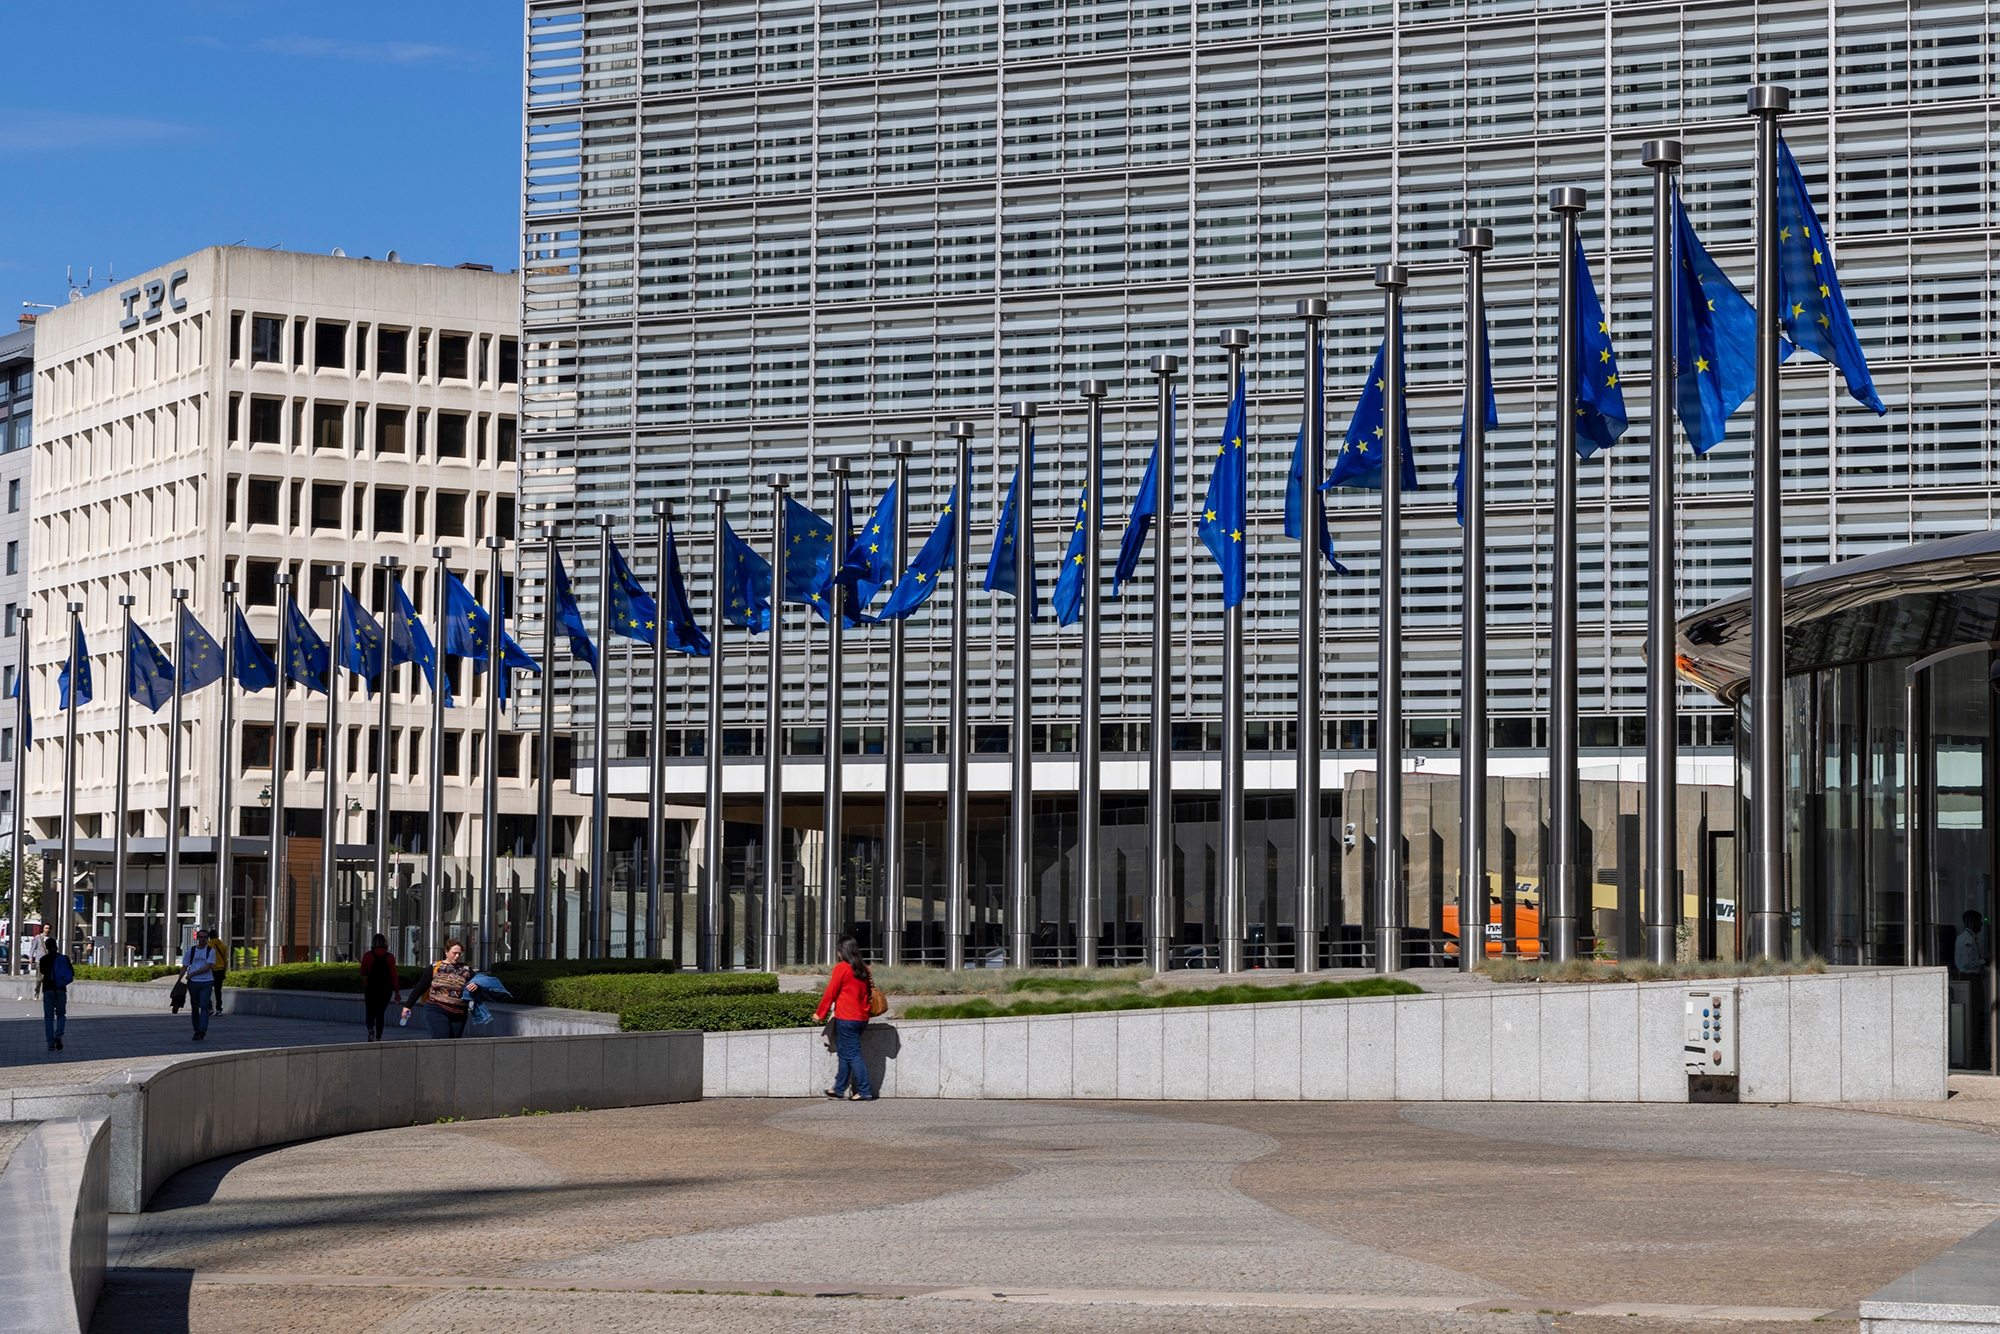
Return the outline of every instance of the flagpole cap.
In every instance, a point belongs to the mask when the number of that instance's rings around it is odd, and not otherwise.
[[[766,483],[772,490],[781,492],[788,489],[788,480],[785,474],[778,472],[772,472],[766,475]]]
[[[1039,404],[1024,401],[1013,404],[1010,410],[1010,414],[1017,419],[1025,421],[1036,419]]]
[[[190,590],[183,588],[175,588],[170,591],[171,598],[176,601],[186,601],[190,596]]]
[[[504,546],[504,539],[496,535],[490,535],[484,539],[484,545],[491,551],[500,551]]]
[[[1239,328],[1230,328],[1222,331],[1218,338],[1219,345],[1227,349],[1242,349],[1250,346],[1251,336],[1249,329]]]
[[[729,501],[731,494],[730,489],[723,487],[710,487],[707,493],[710,502],[718,505],[725,504]]]
[[[1159,376],[1171,375],[1177,373],[1180,369],[1178,357],[1170,354],[1157,354],[1150,359],[1149,366],[1152,373]]]
[[[73,614],[80,614],[84,609],[84,604],[80,601],[71,601],[67,603],[67,610]],[[279,578],[286,578],[286,576],[280,575]]]
[[[122,607],[130,607],[136,605],[137,600],[136,596],[128,594],[120,594],[117,599],[117,603]]]
[[[1640,154],[1643,165],[1658,170],[1668,170],[1683,165],[1683,144],[1676,140],[1652,140],[1642,143]]]
[[[440,562],[448,560],[452,554],[452,549],[442,546],[432,547],[431,553],[432,557]]]
[[[1557,213],[1583,213],[1587,207],[1587,193],[1582,187],[1552,187],[1548,197],[1548,208]]]
[[[393,555],[385,555],[377,558],[377,565],[386,570],[394,569],[401,565],[400,557]],[[226,591],[233,591],[233,586],[225,586]],[[548,528],[553,525],[543,525]]]
[[[1747,113],[1758,117],[1783,115],[1790,110],[1791,92],[1787,87],[1775,84],[1757,84],[1747,91]]]
[[[241,585],[236,581],[225,581],[221,586],[223,592],[227,595],[233,595],[241,591]],[[395,558],[391,557],[386,559],[392,560]]]
[[[894,440],[889,442],[888,447],[889,452],[893,457],[904,458],[913,455],[915,448],[915,442],[911,440]]]
[[[1456,238],[1456,248],[1465,253],[1481,253],[1491,250],[1494,245],[1494,235],[1491,228],[1480,226],[1472,226],[1459,229]]]
[[[1373,282],[1376,286],[1386,289],[1406,288],[1408,284],[1408,271],[1406,266],[1394,264],[1376,266]]]
[[[971,440],[975,434],[975,427],[973,423],[968,421],[953,421],[948,428],[948,433],[954,440]]]
[[[829,462],[826,466],[826,472],[831,476],[842,479],[851,477],[852,473],[851,465],[845,460],[841,459],[836,459]]]
[[[1080,396],[1089,399],[1099,399],[1105,397],[1108,392],[1107,382],[1097,379],[1085,379],[1077,382],[1077,391]]]
[[[292,577],[289,572],[279,572],[274,577],[275,586],[285,588],[292,586]],[[80,604],[71,604],[76,608],[80,609]]]
[[[1325,319],[1330,313],[1330,303],[1325,298],[1309,298],[1300,300],[1295,304],[1295,316],[1307,319]]]
[[[656,500],[652,502],[651,511],[652,515],[657,518],[664,518],[670,516],[671,510],[670,502],[663,500]]]

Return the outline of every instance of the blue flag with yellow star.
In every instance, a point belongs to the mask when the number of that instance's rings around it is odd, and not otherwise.
[[[234,666],[237,684],[243,691],[254,693],[271,688],[278,681],[276,665],[257,640],[248,623],[242,608],[238,606],[233,631]]]
[[[1247,414],[1245,377],[1239,374],[1231,399],[1197,528],[1202,541],[1222,571],[1224,608],[1239,606],[1247,588]]]
[[[1087,529],[1091,508],[1087,485],[1080,494],[1075,525],[1052,594],[1051,603],[1056,613],[1058,626],[1067,627],[1080,619],[1083,605],[1086,578],[1095,572],[1086,569],[1087,562],[1086,549]]]
[[[1482,364],[1479,369],[1484,401],[1484,425],[1489,430],[1497,427],[1499,423],[1491,370],[1490,339],[1482,338]],[[1462,410],[1461,439],[1457,469],[1454,479],[1454,488],[1456,495],[1456,514],[1461,527],[1465,520],[1464,493],[1465,446],[1469,430],[1469,415]]]
[[[659,615],[656,603],[637,581],[616,545],[608,543],[610,566],[605,579],[605,592],[610,600],[610,629],[612,633],[650,645],[654,642],[655,630]],[[670,530],[668,544],[671,553],[672,541]]]
[[[939,572],[953,568],[958,502],[955,488],[948,498],[936,525],[891,594],[878,618],[882,621],[906,619],[926,601],[937,586]]]
[[[552,551],[549,571],[551,604],[558,625],[566,635],[572,658],[583,661],[595,672],[597,667],[596,652],[585,626],[580,609],[559,554]]]
[[[477,602],[464,583],[455,574],[446,573],[446,602],[444,624],[444,648],[447,655],[471,659],[483,664],[486,660],[492,635],[490,615]]]
[[[880,589],[890,584],[895,577],[893,539],[898,500],[897,488],[893,483],[879,502],[873,514],[849,549],[843,573],[851,578],[855,589],[855,602],[864,610]]]
[[[1342,486],[1380,491],[1382,485],[1381,470],[1385,458],[1384,439],[1386,427],[1386,358],[1387,338],[1381,343],[1354,414],[1329,469],[1322,490]],[[1418,485],[1409,426],[1407,405],[1400,414],[1400,478],[1403,491],[1415,491]],[[1399,365],[1407,367],[1407,358],[1403,351],[1403,329],[1400,315],[1393,334],[1399,346]],[[1404,383],[1394,387],[1400,402],[1407,395]]]
[[[1027,561],[1030,583],[1026,596],[1031,621],[1039,621],[1039,583],[1034,564],[1032,514],[1034,460],[1033,427],[1025,427],[1023,458],[1018,464],[1003,507],[984,581],[985,590],[1021,597],[1016,585],[1016,505],[1022,506],[1023,521],[1020,526],[1025,530],[1028,542]]]
[[[335,624],[334,656],[336,664],[361,677],[371,698],[374,691],[374,678],[382,672],[382,654],[386,639],[382,627],[343,584],[341,588],[341,601]]]
[[[190,612],[184,616],[178,651],[180,682],[184,694],[203,688],[221,679],[225,670],[224,655],[221,647]]]
[[[390,641],[392,663],[415,662],[422,670],[428,687],[434,691],[439,688],[438,663],[435,647],[428,632],[417,615],[409,597],[402,585],[390,579],[393,604],[386,628]],[[448,678],[443,683],[445,706],[452,707],[450,685]]]
[[[1834,364],[1841,371],[1851,397],[1882,416],[1887,408],[1877,394],[1834,268],[1829,240],[1813,208],[1796,161],[1781,135],[1778,140],[1777,222],[1779,226],[1779,298],[1784,308],[1780,320],[1792,343]]]
[[[1158,510],[1157,481],[1159,447],[1157,441],[1148,462],[1126,527],[1121,537],[1119,550],[1113,573],[1113,597],[1119,596],[1123,583],[1134,577],[1144,552],[1146,540]],[[1171,422],[1174,402],[1174,392],[1170,389],[1169,418]]]
[[[1585,460],[1599,450],[1611,448],[1628,427],[1629,419],[1619,379],[1619,371],[1606,319],[1598,298],[1580,239],[1576,240],[1572,261],[1577,279],[1577,304],[1576,317],[1578,376],[1574,409],[1576,416],[1576,453]]]
[[[516,670],[524,670],[540,675],[541,665],[503,630],[501,634],[502,648],[501,664],[502,670],[496,685],[500,702],[504,707],[510,694],[512,673]],[[484,670],[484,664],[477,666],[474,670]]]
[[[772,577],[772,566],[725,521],[722,528],[722,545],[719,576],[720,595],[725,599],[724,616],[728,623],[757,632],[770,629]]]
[[[129,624],[126,651],[129,696],[155,712],[171,701],[174,687],[173,665],[164,652],[143,628],[134,622]]]
[[[1310,427],[1315,420],[1324,423],[1323,366],[1316,365],[1309,368],[1312,390],[1311,408],[1302,418],[1287,476],[1286,490],[1285,533],[1288,538],[1303,541],[1305,498],[1307,493],[1306,456]],[[1320,549],[1331,567],[1342,574],[1347,572],[1336,558],[1324,503],[1316,504]],[[1321,484],[1322,492],[1336,484],[1336,476],[1327,474]],[[1371,382],[1381,379],[1380,353]],[[1375,487],[1379,490],[1379,465],[1375,470]],[[1337,452],[1335,463],[1336,471],[1343,456]],[[1339,450],[1346,451],[1344,441]]]
[[[78,705],[92,702],[93,694],[91,667],[86,642],[79,622],[75,627],[73,639],[75,659],[78,665],[78,678],[77,701]],[[59,668],[57,680],[60,710],[71,709],[71,694],[69,686],[69,659],[65,658]]]
[[[1755,315],[1752,307],[1700,244],[1677,191],[1674,200],[1675,226],[1675,390],[1678,415],[1695,451],[1703,455],[1725,439],[1728,418],[1755,390]]]
[[[673,651],[696,656],[707,656],[711,650],[710,643],[695,617],[687,593],[678,555],[676,538],[670,524],[666,534],[665,555],[666,567],[662,574],[661,584],[664,600],[663,621],[667,647]],[[645,642],[652,642],[649,634]]]
[[[833,538],[833,524],[789,497],[786,501],[786,547],[783,602],[813,605],[815,592],[824,574],[824,566],[830,564]]]
[[[310,691],[325,693],[330,661],[328,646],[298,607],[295,597],[288,596],[285,609],[286,647],[285,675],[290,679],[303,685]]]

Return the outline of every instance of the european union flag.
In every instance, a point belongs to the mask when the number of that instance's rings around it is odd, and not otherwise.
[[[1482,364],[1479,370],[1483,388],[1485,427],[1490,430],[1497,427],[1499,423],[1491,372],[1490,340],[1482,337]],[[1454,479],[1457,519],[1462,527],[1465,519],[1464,492],[1465,447],[1470,428],[1466,413],[1462,411],[1461,438],[1457,470]]]
[[[1702,247],[1676,190],[1674,202],[1676,236],[1675,327],[1675,385],[1677,412],[1696,452],[1703,455],[1724,439],[1728,418],[1755,390],[1755,315],[1752,307]],[[1655,425],[1656,447],[1665,446],[1663,423]]]
[[[31,710],[23,702],[18,708],[21,731],[21,755],[24,759],[28,749],[33,743]],[[18,701],[22,699],[22,678],[17,676],[8,696]]]
[[[1222,572],[1224,607],[1235,607],[1242,602],[1247,588],[1247,413],[1245,377],[1239,374],[1225,419],[1223,432],[1197,528],[1202,540]]]
[[[894,578],[893,535],[898,500],[897,487],[893,483],[879,502],[870,520],[849,549],[842,575],[854,583],[856,604],[865,610],[877,592]]]
[[[474,660],[482,665],[478,670],[483,670],[492,636],[491,618],[484,608],[479,605],[464,583],[457,576],[447,572],[444,629],[444,646],[446,654]]]
[[[955,488],[948,498],[939,520],[892,593],[878,619],[884,621],[907,618],[925,602],[937,586],[939,573],[954,566],[958,498]]]
[[[1143,555],[1150,528],[1158,513],[1157,479],[1159,448],[1157,441],[1150,457],[1126,527],[1121,537],[1119,552],[1113,573],[1113,597],[1119,596],[1122,584],[1135,576],[1138,565]],[[1170,388],[1169,421],[1172,421],[1175,393]]]
[[[79,622],[75,629],[73,639],[75,659],[78,665],[78,678],[77,701],[78,705],[92,702],[93,696],[91,669],[86,642]],[[71,709],[68,658],[58,670],[59,708],[65,710]]]
[[[1324,424],[1324,367],[1315,364],[1309,370],[1312,392],[1311,407],[1301,422],[1287,476],[1285,522],[1286,537],[1303,541],[1307,487],[1307,447],[1309,430],[1315,421]],[[1337,572],[1347,573],[1335,556],[1330,529],[1323,501],[1316,506],[1320,549],[1331,567]],[[1335,476],[1329,473],[1321,483],[1322,491],[1335,484]],[[1343,442],[1334,461],[1337,474],[1346,447]],[[1380,353],[1374,379],[1381,379]],[[1375,471],[1375,484],[1379,489],[1379,466]]]
[[[1828,239],[1813,208],[1795,159],[1780,135],[1778,142],[1777,221],[1779,228],[1779,298],[1784,307],[1780,321],[1793,343],[1838,366],[1852,398],[1883,416],[1887,409],[1877,394],[1834,268]]]
[[[221,647],[190,613],[183,617],[183,627],[179,647],[179,670],[183,694],[200,689],[221,679],[225,670],[224,654]]]
[[[1386,338],[1380,347],[1355,411],[1323,484],[1323,489],[1341,486],[1380,491],[1386,426]],[[1418,486],[1406,408],[1401,414],[1400,477],[1403,490],[1414,491]],[[1400,317],[1393,334],[1399,345],[1399,365],[1408,366],[1403,352],[1403,330]],[[1405,384],[1394,387],[1401,402],[1405,393]],[[1288,535],[1294,535],[1288,522]]]
[[[855,563],[855,553],[859,546],[854,542],[851,494],[843,494],[837,526],[831,529],[827,545],[815,563],[811,590],[806,600],[824,619],[828,618],[835,587],[842,590],[839,597],[846,625],[852,627],[869,623],[873,619],[866,615],[858,593],[858,584],[866,572],[865,567]],[[837,570],[833,567],[836,552],[846,553]]]
[[[505,706],[510,692],[512,672],[516,670],[525,670],[540,675],[541,665],[503,630],[501,634],[502,645],[501,670],[496,686],[500,703]]]
[[[722,530],[723,535],[719,583],[720,594],[725,600],[724,613],[726,622],[758,633],[770,629],[772,566],[725,521]]]
[[[711,650],[710,643],[695,617],[686,590],[673,529],[669,525],[665,550],[666,567],[662,574],[662,589],[665,600],[664,623],[667,647],[673,651],[696,656],[707,656]]]
[[[326,679],[330,674],[330,655],[328,647],[298,607],[295,598],[288,596],[285,610],[288,645],[286,665],[286,677],[303,685],[310,691],[326,692]]]
[[[653,643],[659,614],[656,603],[637,581],[616,545],[613,541],[608,544],[610,567],[604,582],[606,593],[610,600],[610,632],[650,645]]]
[[[385,637],[381,626],[343,584],[341,588],[341,602],[335,625],[335,662],[363,679],[372,698],[374,684],[372,678],[382,672],[382,655]]]
[[[586,662],[595,674],[597,666],[596,652],[587,631],[578,605],[559,554],[551,551],[550,580],[551,604],[559,626],[566,633],[572,658]]]
[[[234,665],[237,684],[247,692],[258,692],[273,687],[278,680],[276,665],[257,640],[250,628],[243,610],[239,607],[237,611],[233,634]]]
[[[145,705],[155,713],[172,699],[174,684],[173,665],[154,640],[134,621],[130,623],[126,653],[128,672],[128,693],[131,698]]]
[[[386,628],[390,644],[392,665],[414,661],[422,671],[429,689],[439,690],[438,660],[434,645],[428,632],[417,615],[407,593],[401,584],[390,579],[393,603]],[[445,706],[452,707],[450,685],[448,679],[443,682]]]
[[[1039,588],[1034,563],[1032,517],[1032,495],[1034,466],[1033,429],[1031,425],[1025,428],[1024,455],[1017,468],[1004,504],[984,581],[985,591],[1006,593],[1018,597],[1015,566],[1016,556],[1015,518],[1017,503],[1023,506],[1023,526],[1028,538],[1027,562],[1030,579],[1027,600],[1031,620],[1039,622]]]
[[[813,604],[815,591],[824,576],[824,567],[832,562],[833,524],[788,497],[786,501],[786,540],[784,603]]]
[[[1598,450],[1611,448],[1628,427],[1628,418],[1607,321],[1598,299],[1580,238],[1576,243],[1572,261],[1577,278],[1578,383],[1576,387],[1576,453],[1585,460]]]
[[[1075,526],[1052,595],[1052,605],[1056,612],[1058,625],[1065,627],[1075,623],[1081,616],[1086,578],[1095,572],[1086,569],[1086,528],[1091,508],[1087,485],[1080,495]]]

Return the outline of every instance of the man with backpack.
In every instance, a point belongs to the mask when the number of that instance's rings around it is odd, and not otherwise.
[[[63,1033],[66,1023],[67,988],[74,981],[74,969],[67,954],[51,948],[38,962],[37,992],[42,996],[48,1051],[63,1050]]]

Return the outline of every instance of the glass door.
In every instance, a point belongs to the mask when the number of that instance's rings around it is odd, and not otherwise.
[[[1994,1070],[1995,996],[1993,927],[1995,773],[1994,690],[1988,679],[1994,656],[1988,645],[1974,645],[1937,655],[1913,670],[1924,727],[1922,792],[1926,848],[1919,890],[1928,937],[1920,942],[1928,964],[1947,966],[1949,1064],[1956,1069]]]

